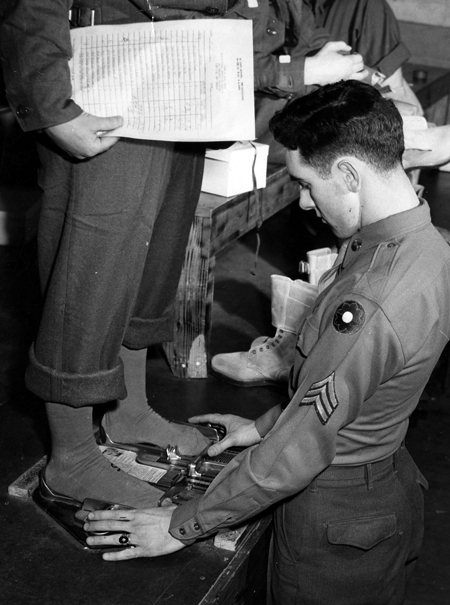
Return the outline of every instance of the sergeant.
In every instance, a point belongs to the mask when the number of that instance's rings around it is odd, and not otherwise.
[[[283,409],[276,407],[254,421],[228,415],[200,415],[190,420],[221,422],[227,429],[226,437],[208,450],[212,455],[235,444],[250,446],[225,467],[203,496],[176,507],[127,511],[90,512],[84,528],[89,531],[116,531],[120,534],[88,538],[90,545],[116,545],[127,541],[134,547],[102,556],[111,562],[136,557],[150,557],[176,551],[221,528],[240,524],[276,503],[269,573],[269,602],[279,604],[398,605],[403,602],[405,585],[420,551],[423,529],[423,478],[403,445],[410,417],[450,334],[450,248],[431,224],[428,203],[419,199],[402,167],[403,140],[402,119],[394,105],[371,86],[352,80],[328,85],[287,105],[271,122],[271,130],[286,149],[286,162],[291,176],[299,183],[301,208],[314,211],[342,239],[348,239],[348,246],[329,286],[323,290],[300,328],[290,380],[290,403]]]

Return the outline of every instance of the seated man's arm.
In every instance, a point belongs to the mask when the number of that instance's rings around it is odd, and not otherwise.
[[[333,327],[333,316],[341,301],[337,300],[329,310],[319,339],[304,362],[297,377],[298,389],[272,429],[259,444],[249,448],[232,459],[211,484],[205,495],[164,513],[164,528],[170,515],[170,535],[188,546],[198,538],[209,536],[224,527],[235,526],[260,513],[275,503],[304,489],[335,458],[337,436],[342,427],[348,427],[356,416],[363,401],[370,396],[386,378],[386,372],[398,371],[388,361],[394,359],[402,363],[402,349],[388,320],[373,302],[361,298],[360,303],[364,305],[366,319],[359,329],[350,334],[341,334]],[[148,515],[138,517],[138,523],[144,523],[144,527],[130,520],[128,525],[116,525],[121,510],[89,513],[87,529],[91,531],[126,531],[130,533],[130,542],[143,549],[137,552],[151,553],[150,539],[163,546],[164,552],[169,552],[173,545],[158,522]],[[310,400],[316,384],[329,383],[333,399],[328,406],[316,407]],[[119,545],[117,536],[91,537],[90,544]],[[379,340],[372,335],[384,334],[381,348]],[[123,523],[127,522],[129,513],[125,511]],[[123,556],[119,553],[115,558],[124,558],[133,554]]]

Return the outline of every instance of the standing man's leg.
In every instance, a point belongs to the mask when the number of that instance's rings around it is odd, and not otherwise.
[[[53,489],[79,500],[90,497],[137,506],[147,505],[159,497],[159,493],[146,484],[115,470],[102,456],[94,440],[92,426],[92,405],[127,397],[123,364],[119,356],[121,348],[136,320],[134,312],[142,285],[150,280],[146,268],[158,217],[174,186],[176,156],[171,143],[154,143],[124,139],[106,153],[82,162],[67,159],[47,141],[41,149],[43,169],[41,180],[44,192],[39,238],[41,280],[45,301],[40,329],[30,355],[30,363],[27,373],[27,386],[47,403],[53,450],[45,477]],[[185,245],[194,209],[198,199],[203,163],[202,154],[193,149],[185,155],[181,173],[176,167],[176,185],[183,194],[177,197],[177,211],[172,218],[173,223],[183,225],[179,245]],[[152,300],[153,314],[149,317],[137,317],[141,334],[149,333],[137,346],[144,351],[149,344],[161,341],[161,336],[166,335],[170,312],[167,298],[162,304],[156,295]],[[181,260],[171,265],[167,280],[169,291],[175,291],[172,282],[178,283],[177,266],[181,269],[184,248],[177,253]],[[154,434],[148,434],[145,440],[167,446],[167,436],[160,425]],[[205,446],[192,428],[195,450]],[[141,399],[142,409],[148,410],[147,399]],[[166,250],[171,250],[170,235]]]
[[[151,344],[173,340],[175,321],[174,303],[193,216],[197,204],[198,194],[186,198],[187,192],[198,189],[202,173],[204,152],[202,146],[198,145],[198,155],[194,164],[192,156],[194,145],[178,143],[175,147],[171,173],[163,203],[160,207],[154,224],[140,286],[135,303],[131,320],[125,335],[120,355],[125,366],[125,382],[128,394],[126,399],[119,401],[115,408],[105,414],[103,425],[110,437],[115,441],[127,442],[152,441],[163,447],[176,444],[182,453],[197,453],[204,449],[209,441],[194,428],[181,427],[162,418],[148,406],[146,397],[145,370],[146,349]],[[161,175],[155,174],[151,177],[158,181]]]

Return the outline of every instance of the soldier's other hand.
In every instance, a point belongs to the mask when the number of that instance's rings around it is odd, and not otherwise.
[[[315,56],[305,58],[305,64],[304,81],[306,85],[323,85],[349,79],[362,80],[367,77],[368,73],[364,66],[363,57],[357,53],[352,53],[351,47],[342,41],[331,42],[325,43],[325,45]]]
[[[122,116],[102,117],[95,116],[84,112],[81,115],[65,123],[46,128],[45,131],[52,140],[68,154],[80,160],[92,157],[104,152],[113,146],[120,138],[111,136],[104,136],[109,132],[113,131],[123,125],[123,120]]]
[[[230,414],[206,414],[188,418],[189,422],[194,423],[207,423],[220,424],[226,428],[226,436],[219,442],[211,446],[208,450],[209,456],[216,456],[223,452],[224,450],[233,446],[249,446],[259,443],[262,439],[256,428],[254,421]]]

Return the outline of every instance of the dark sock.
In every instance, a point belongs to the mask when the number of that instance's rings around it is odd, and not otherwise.
[[[80,501],[90,498],[141,508],[156,506],[162,492],[147,483],[129,475],[115,467],[104,457],[94,439],[92,423],[92,407],[73,408],[59,403],[46,403],[46,409],[50,427],[52,442],[52,451],[50,460],[45,470],[45,478],[51,489]]]
[[[181,454],[197,454],[204,450],[211,442],[194,427],[184,426],[173,423],[162,417],[148,405],[145,386],[146,364],[146,349],[134,351],[122,346],[120,355],[124,364],[125,380],[128,395],[126,399],[118,401],[116,407],[105,414],[102,423],[103,427],[110,438],[115,442],[128,443],[149,442],[164,448],[168,446],[177,446]]]

